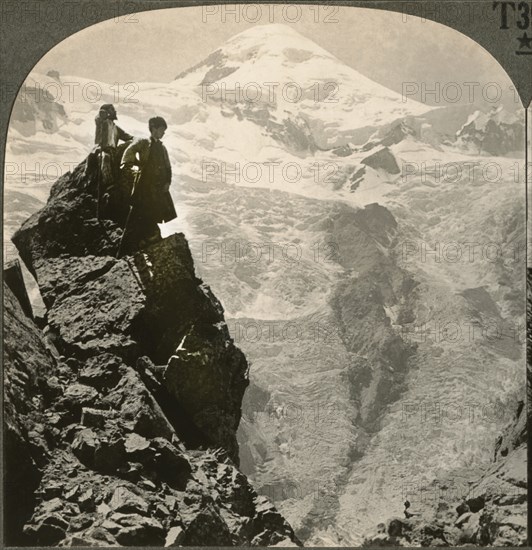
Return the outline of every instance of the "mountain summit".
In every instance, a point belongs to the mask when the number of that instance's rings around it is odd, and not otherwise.
[[[233,110],[244,110],[244,117],[256,120],[259,113],[262,121],[273,119],[280,123],[287,117],[301,117],[309,127],[313,139],[318,146],[324,148],[347,143],[365,141],[373,128],[409,115],[419,115],[428,111],[429,107],[412,100],[404,101],[401,95],[371,80],[344,63],[311,40],[286,25],[275,24],[253,27],[233,37],[202,61],[177,77],[176,84],[188,87],[203,87],[203,98],[223,103]]]

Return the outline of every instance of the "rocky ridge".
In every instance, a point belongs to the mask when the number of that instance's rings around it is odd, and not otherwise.
[[[436,513],[429,517],[417,511],[410,512],[408,518],[392,518],[377,527],[377,533],[367,538],[364,543],[363,547],[382,546],[473,546],[518,547],[527,546],[527,408],[524,401],[519,401],[513,418],[495,444],[493,463],[469,488],[468,493],[450,503],[436,487],[431,494],[427,493],[427,499],[438,498]]]
[[[5,284],[5,363],[6,505],[6,543],[10,545],[110,546],[133,545],[299,545],[292,529],[266,498],[257,494],[239,470],[236,432],[240,419],[242,398],[248,382],[248,361],[230,338],[221,306],[206,284],[196,277],[188,245],[182,234],[175,234],[130,258],[114,259],[121,230],[110,220],[96,220],[96,191],[81,164],[55,182],[46,206],[28,219],[12,238],[25,264],[36,279],[47,309],[45,317],[34,322],[22,309],[12,290]]]

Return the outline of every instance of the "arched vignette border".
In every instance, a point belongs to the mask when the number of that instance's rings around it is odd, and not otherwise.
[[[1,200],[3,213],[3,189],[5,156],[8,127],[15,99],[21,86],[37,62],[54,46],[80,30],[112,18],[128,14],[167,8],[203,6],[225,4],[313,4],[310,0],[271,1],[220,0],[216,1],[202,0],[0,0],[0,21],[2,41],[0,48],[0,75],[9,75],[9,80],[3,77],[0,89],[0,156],[2,193]],[[525,174],[528,198],[530,123],[527,109],[532,108],[532,55],[516,55],[516,40],[520,27],[516,28],[515,20],[505,26],[501,18],[501,4],[509,3],[489,0],[417,0],[413,1],[383,0],[326,0],[318,4],[377,9],[402,13],[406,16],[422,17],[447,26],[471,38],[494,58],[506,72],[514,84],[525,109]],[[58,16],[51,19],[38,20],[39,11],[44,6]],[[530,512],[527,519],[528,545],[532,547],[532,520]],[[529,21],[528,31],[532,36],[532,1],[527,1]],[[528,446],[528,480],[532,479],[532,452]],[[532,493],[528,492],[528,511],[532,511]],[[528,372],[532,371],[532,365],[527,354]],[[532,404],[528,402],[528,416],[530,420]],[[527,431],[530,435],[532,425],[529,419]],[[515,13],[508,9],[509,21]],[[527,332],[532,320],[527,318]],[[61,14],[70,13],[70,17],[62,18]],[[528,221],[528,199],[526,209],[526,221]],[[3,370],[0,377],[3,388]],[[514,3],[514,12],[519,1]],[[3,391],[0,400],[3,406]],[[3,460],[0,467],[3,475]],[[3,288],[0,292],[3,302]],[[1,233],[3,243],[3,223]],[[0,523],[3,528],[3,516]],[[532,382],[529,377],[529,388]]]

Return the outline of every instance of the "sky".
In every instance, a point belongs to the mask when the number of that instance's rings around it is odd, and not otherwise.
[[[470,99],[491,103],[500,91],[503,103],[520,107],[509,78],[495,59],[474,41],[454,30],[432,21],[382,10],[319,5],[256,5],[208,6],[163,9],[124,16],[117,21],[111,19],[78,32],[56,46],[42,58],[34,69],[40,72],[56,69],[63,75],[77,76],[110,83],[141,81],[169,82],[182,71],[199,62],[233,36],[257,24],[281,23],[289,25],[327,50],[349,66],[375,81],[401,93],[404,83],[417,83],[417,89],[410,97],[432,105],[440,104],[444,93],[458,104],[470,103]],[[429,91],[440,89],[440,98]]]

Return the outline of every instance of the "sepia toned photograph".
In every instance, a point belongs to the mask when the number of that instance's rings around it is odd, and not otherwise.
[[[225,546],[292,547],[524,547],[528,546],[527,189],[531,175],[531,112],[523,91],[493,54],[470,37],[421,13],[334,4],[210,4],[167,8],[163,2],[144,11],[111,2],[99,21],[70,34],[42,55],[19,86],[6,79],[3,92],[17,94],[12,104],[2,101],[8,116],[3,175],[3,541],[8,547]],[[524,8],[479,3],[454,5],[459,18],[492,23],[512,47],[512,54],[532,70],[532,26]],[[37,24],[62,4],[56,0],[38,4]],[[91,2],[70,5],[70,17],[88,18]],[[1,19],[5,30],[11,11]]]

